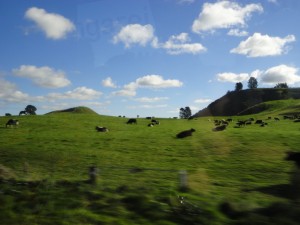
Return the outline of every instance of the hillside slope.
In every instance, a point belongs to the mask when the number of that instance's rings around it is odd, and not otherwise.
[[[276,100],[293,99],[300,99],[300,88],[279,89],[269,88],[260,88],[256,89],[250,89],[239,91],[233,91],[229,92],[225,95],[213,102],[207,107],[194,114],[193,117],[210,116],[231,116],[238,115],[249,108],[261,103],[264,102]]]
[[[72,113],[89,114],[97,114],[96,112],[91,109],[87,107],[81,106],[77,106],[79,107],[75,107],[62,110],[58,110],[47,113],[47,114],[64,113]]]

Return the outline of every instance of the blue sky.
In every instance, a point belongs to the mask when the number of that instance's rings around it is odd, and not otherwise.
[[[43,114],[50,111],[79,106],[87,106],[100,114],[116,116],[120,115],[129,117],[142,116],[171,117],[178,116],[180,107],[190,106],[193,114],[233,89],[237,82],[242,82],[245,90],[250,76],[257,78],[259,87],[273,87],[278,83],[286,82],[291,87],[300,87],[299,40],[300,0],[234,0],[230,1],[176,0],[28,0],[0,0],[0,25],[1,29],[0,54],[0,116],[6,113],[17,114],[29,104],[37,106],[37,114]]]

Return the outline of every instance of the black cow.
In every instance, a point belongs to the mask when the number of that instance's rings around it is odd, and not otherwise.
[[[153,119],[152,118],[151,123],[158,125],[161,123],[157,120]]]
[[[95,129],[99,132],[108,132],[109,131],[108,128],[104,127],[95,126],[97,127]]]
[[[298,168],[300,168],[300,152],[294,152],[290,151],[292,152],[286,152],[287,156],[286,156],[285,160],[290,161],[294,161]]]
[[[184,138],[190,136],[192,136],[192,133],[196,131],[196,130],[192,128],[193,129],[183,131],[177,134],[176,137],[179,138]]]
[[[226,129],[227,125],[225,124],[218,126],[212,129],[214,131],[222,131]]]
[[[128,120],[127,123],[128,124],[137,124],[137,120],[133,118],[132,118]]]
[[[7,123],[6,122],[6,127],[11,126],[18,126],[19,125],[19,121],[14,119],[9,119]]]

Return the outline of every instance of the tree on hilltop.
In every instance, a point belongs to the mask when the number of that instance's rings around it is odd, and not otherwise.
[[[25,109],[26,114],[32,115],[36,115],[36,112],[37,108],[35,106],[31,105],[27,105]]]
[[[258,85],[257,79],[253,77],[250,77],[248,81],[248,88],[251,89],[256,89]]]
[[[186,106],[188,107],[182,108],[180,108],[179,117],[182,119],[189,119],[187,118],[191,117],[192,113],[190,107]]]
[[[241,91],[243,88],[243,84],[241,82],[237,82],[239,83],[236,83],[235,87],[235,91]]]
[[[288,88],[288,87],[287,83],[280,83],[276,84],[274,88]]]

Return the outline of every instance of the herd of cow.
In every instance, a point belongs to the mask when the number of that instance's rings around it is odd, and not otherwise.
[[[238,120],[235,124],[234,128],[239,128],[248,125],[254,124],[258,124],[262,127],[263,127],[269,124],[268,123],[260,119],[255,121],[255,119],[254,118],[250,118],[246,120]],[[228,119],[214,120],[214,123],[215,127],[211,129],[213,130],[211,131],[222,131],[226,129],[229,124],[233,122],[233,119],[229,118]],[[178,138],[184,138],[190,136],[192,136],[192,133],[196,131],[195,129],[191,128],[192,129],[182,131],[175,136]],[[10,127],[17,126],[19,125],[19,121],[15,119],[9,119],[6,124],[6,127]],[[148,118],[146,119],[151,119],[151,122],[146,126],[151,127],[158,125],[161,123],[157,120],[152,118]],[[99,132],[107,132],[110,130],[106,127],[95,126],[95,130]],[[298,117],[296,118],[293,116],[283,116],[284,119],[293,119],[295,123],[296,122],[300,122],[300,120]],[[137,124],[137,119],[133,118],[131,118],[125,123],[130,124]],[[274,117],[275,122],[280,120],[278,117]],[[273,117],[269,117],[265,120],[271,120],[272,118]]]

